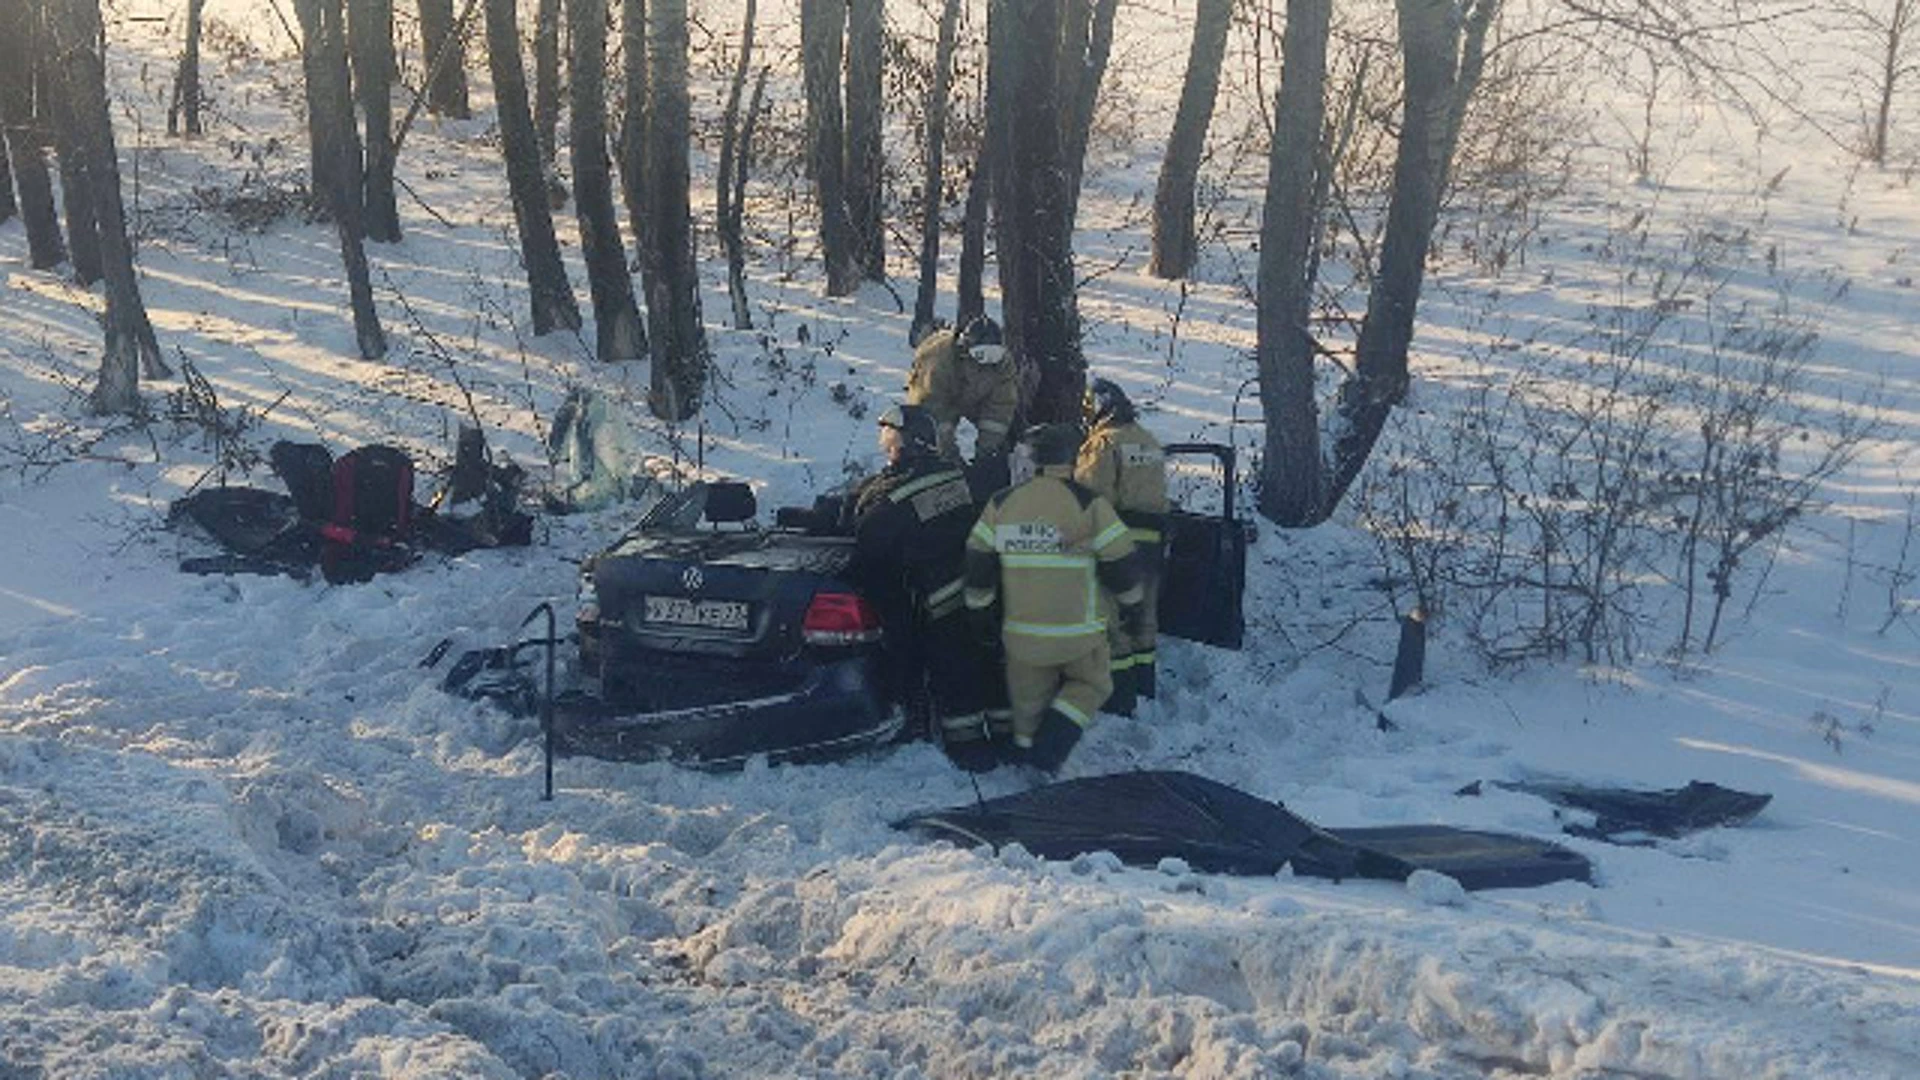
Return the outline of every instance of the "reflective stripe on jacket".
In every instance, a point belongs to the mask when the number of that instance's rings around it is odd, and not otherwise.
[[[1003,602],[1003,630],[1010,649],[1020,639],[1062,639],[1105,635],[1106,625],[1099,595],[1103,586],[1123,605],[1138,603],[1144,595],[1132,558],[1133,546],[1126,527],[1107,500],[1069,479],[1066,466],[1057,466],[992,498],[968,537],[965,603],[971,609],[985,609],[999,599]]]
[[[962,472],[932,457],[918,457],[890,466],[863,484],[855,499],[853,532],[856,540],[855,576],[888,617],[902,618],[907,598],[898,595],[905,586],[930,618],[939,618],[958,610],[961,590],[965,535],[974,517],[975,501]]]

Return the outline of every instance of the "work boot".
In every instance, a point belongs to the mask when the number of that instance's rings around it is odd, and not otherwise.
[[[1083,734],[1082,726],[1057,707],[1050,707],[1042,716],[1027,757],[1027,763],[1050,775],[1056,775]]]
[[[1029,764],[1031,753],[1029,749],[1018,745],[1011,736],[995,738],[990,744],[997,765],[1019,767]]]
[[[1138,700],[1136,674],[1137,668],[1126,668],[1112,673],[1113,688],[1107,700],[1101,707],[1101,711],[1111,714],[1131,718],[1135,713]]]

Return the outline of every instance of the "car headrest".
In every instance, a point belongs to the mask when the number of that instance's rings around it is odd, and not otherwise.
[[[739,481],[714,481],[707,485],[704,513],[705,521],[715,524],[733,524],[751,522],[757,514],[757,501],[752,489],[747,483]]]

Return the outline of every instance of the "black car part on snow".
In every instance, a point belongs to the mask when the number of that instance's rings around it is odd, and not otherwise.
[[[1771,794],[1744,792],[1697,779],[1678,789],[1652,790],[1602,787],[1555,781],[1477,781],[1455,792],[1459,795],[1479,795],[1486,784],[1543,798],[1558,806],[1594,815],[1594,823],[1572,822],[1562,828],[1568,835],[1642,847],[1653,838],[1674,839],[1709,828],[1745,825],[1771,803]]]
[[[1165,515],[1163,575],[1159,593],[1158,623],[1160,635],[1236,650],[1244,646],[1244,598],[1249,527],[1236,514],[1236,454],[1233,447],[1215,443],[1174,443],[1163,447],[1168,458],[1199,456],[1215,458],[1222,470],[1222,502],[1217,516],[1173,508]]]

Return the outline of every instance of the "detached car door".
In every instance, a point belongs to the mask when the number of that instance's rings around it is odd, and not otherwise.
[[[1235,650],[1242,648],[1244,637],[1243,600],[1246,576],[1247,528],[1235,515],[1236,457],[1233,447],[1212,443],[1178,443],[1165,446],[1166,456],[1208,456],[1217,460],[1222,469],[1223,493],[1219,514],[1199,514],[1174,506],[1167,515],[1164,529],[1165,557],[1159,595],[1158,626],[1160,634]]]

